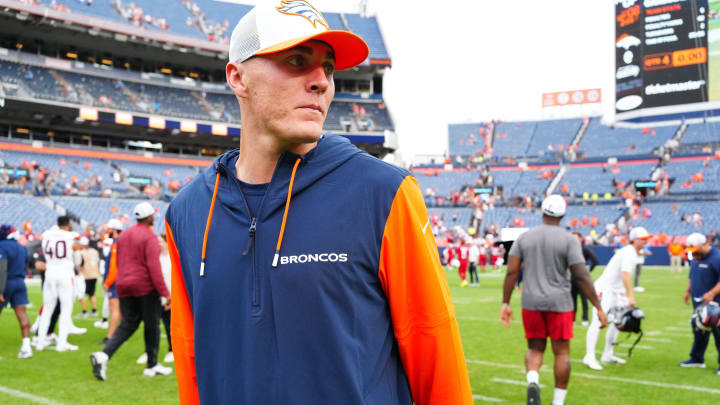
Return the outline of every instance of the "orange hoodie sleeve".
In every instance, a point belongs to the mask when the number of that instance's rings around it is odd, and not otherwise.
[[[447,281],[441,266],[435,240],[431,230],[427,211],[418,184],[414,177],[408,176],[403,181],[396,194],[385,228],[382,242],[379,275],[381,283],[389,301],[395,336],[398,342],[401,359],[409,382],[414,402],[418,405],[452,404],[457,405],[473,404],[473,400],[461,340]]]
[[[115,283],[117,275],[117,246],[115,242],[111,247],[110,258],[110,262],[109,264],[107,277],[105,277],[104,286],[108,289]]]
[[[191,405],[200,404],[197,384],[194,349],[194,319],[183,276],[179,255],[170,226],[166,221],[166,233],[168,248],[172,266],[171,286],[171,334],[179,395],[181,405]]]

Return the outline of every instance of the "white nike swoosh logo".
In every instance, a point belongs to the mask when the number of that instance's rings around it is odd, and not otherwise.
[[[422,231],[423,234],[425,234],[425,232],[430,222],[429,219],[423,228]]]

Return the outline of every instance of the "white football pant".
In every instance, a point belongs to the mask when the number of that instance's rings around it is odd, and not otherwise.
[[[68,273],[51,271],[46,273],[46,277],[43,290],[43,308],[40,320],[40,325],[38,335],[40,339],[46,339],[51,318],[56,306],[58,298],[60,301],[59,329],[57,346],[66,344],[69,331],[72,326],[72,321],[71,317],[73,308],[73,275]]]

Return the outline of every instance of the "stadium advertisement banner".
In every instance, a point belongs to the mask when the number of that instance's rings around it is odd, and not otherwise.
[[[627,113],[647,109],[692,104],[694,109],[703,109],[702,104],[713,100],[708,93],[713,87],[712,79],[708,73],[719,69],[720,65],[712,63],[712,45],[708,46],[709,42],[720,40],[712,28],[720,26],[719,14],[720,0],[620,0],[616,0],[616,39],[615,43],[616,55],[616,110],[618,119],[634,117],[640,115]],[[720,76],[715,84],[720,87]],[[720,93],[714,99],[720,102]]]
[[[546,93],[542,93],[542,108],[571,105],[601,103],[601,89],[597,88],[595,89],[577,90]]]

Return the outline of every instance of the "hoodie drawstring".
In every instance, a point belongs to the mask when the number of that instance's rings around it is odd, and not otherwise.
[[[279,257],[279,253],[281,248],[286,222],[290,204],[294,180],[297,168],[302,159],[298,158],[295,163],[292,170],[289,186],[287,198],[280,230],[272,264],[272,267],[277,267]]]
[[[207,242],[209,231],[210,226],[212,218],[220,181],[220,171],[216,175],[216,180],[210,207],[205,230],[204,234],[202,252],[201,258],[200,275],[201,277],[204,276],[205,263]]]
[[[272,264],[272,267],[277,267],[281,247],[288,213],[291,200],[292,191],[297,168],[302,159],[298,158],[293,167],[290,179],[289,188],[280,231]],[[220,181],[220,171],[216,175],[216,180],[205,230],[204,234],[200,270],[200,277],[204,276],[206,255],[207,241],[215,204],[218,192],[218,188]]]

